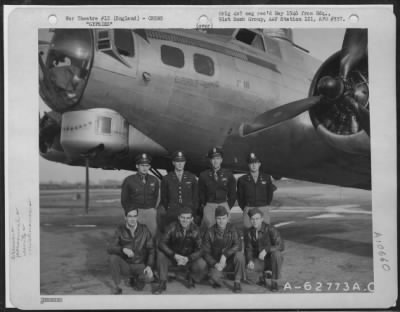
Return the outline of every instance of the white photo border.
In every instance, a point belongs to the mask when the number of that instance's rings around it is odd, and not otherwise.
[[[125,309],[141,309],[187,309],[190,301],[190,307],[198,309],[300,309],[323,308],[327,309],[370,308],[387,308],[395,305],[397,298],[397,192],[396,125],[395,18],[392,5],[349,6],[345,5],[317,6],[291,5],[290,9],[323,9],[339,16],[359,15],[359,22],[355,24],[349,21],[331,24],[287,22],[257,24],[245,22],[225,24],[218,23],[218,10],[239,9],[244,6],[126,6],[4,6],[4,18],[5,108],[4,112],[5,136],[6,261],[6,296],[10,304],[22,309]],[[45,296],[54,299],[41,303],[40,285],[39,167],[38,132],[37,116],[39,103],[38,68],[38,29],[55,27],[60,28],[92,28],[83,22],[67,22],[65,16],[71,15],[103,16],[105,7],[108,14],[126,15],[127,10],[133,10],[145,16],[165,16],[162,22],[145,20],[139,23],[113,23],[112,28],[173,28],[196,28],[204,21],[200,16],[206,16],[214,28],[233,28],[237,27],[252,28],[282,27],[289,28],[368,28],[368,40],[370,96],[371,103],[379,103],[371,106],[371,157],[373,232],[379,235],[379,240],[373,237],[374,275],[375,290],[371,293],[273,294],[267,296],[247,294],[234,295],[207,295],[207,300],[201,295],[148,296],[144,295],[126,296],[103,295],[99,296]],[[10,254],[14,226],[17,219],[29,224],[25,256],[17,257]],[[385,249],[391,270],[387,270],[379,259],[380,245]],[[288,6],[273,5],[269,6],[256,5],[245,8],[254,10],[287,8]],[[52,14],[58,17],[57,25],[50,25],[48,19]],[[175,16],[186,16],[180,20]]]

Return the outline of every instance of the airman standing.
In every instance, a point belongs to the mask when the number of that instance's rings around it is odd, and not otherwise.
[[[242,176],[238,180],[237,187],[238,203],[243,212],[243,221],[245,228],[249,228],[251,225],[248,215],[248,211],[256,206],[263,213],[265,222],[269,224],[270,220],[269,205],[273,197],[273,193],[276,189],[275,185],[273,184],[270,176],[261,172],[260,170],[261,163],[255,154],[256,153],[250,153],[247,160],[250,172]]]
[[[176,151],[172,156],[172,162],[174,167],[174,171],[170,172],[165,176],[163,178],[161,182],[161,203],[166,211],[166,215],[159,222],[163,224],[163,228],[172,222],[177,220],[181,208],[185,207],[191,209],[194,216],[196,216],[198,208],[198,184],[196,176],[189,172],[184,170],[186,162],[186,157],[183,151]]]
[[[123,181],[121,195],[121,204],[125,211],[133,209],[138,209],[139,213],[139,222],[147,225],[153,237],[155,237],[157,230],[157,212],[156,207],[158,206],[160,189],[158,179],[148,173],[150,169],[151,160],[151,156],[143,152],[136,157],[136,162],[137,174],[131,175],[129,176]]]
[[[201,226],[203,230],[215,224],[215,210],[217,206],[224,206],[229,213],[230,210],[233,206],[236,200],[236,181],[231,171],[221,168],[221,166],[223,159],[223,152],[221,148],[213,147],[208,153],[208,157],[210,161],[212,168],[201,173],[199,179],[199,191],[200,211],[203,217]]]

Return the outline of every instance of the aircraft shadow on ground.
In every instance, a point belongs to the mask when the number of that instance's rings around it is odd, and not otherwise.
[[[356,256],[369,257],[373,257],[372,242],[372,227],[371,223],[359,225],[356,220],[351,222],[347,221],[343,223],[343,221],[332,223],[317,221],[309,221],[290,225],[278,229],[285,240],[291,241],[302,244],[309,245],[342,253],[348,253]],[[370,242],[364,242],[351,239],[354,237],[353,233],[355,230],[363,231],[366,235],[370,235]],[[331,237],[338,234],[342,235],[347,232],[348,239],[343,238]]]

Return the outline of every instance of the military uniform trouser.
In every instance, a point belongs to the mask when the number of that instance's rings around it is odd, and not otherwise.
[[[253,260],[254,264],[254,270],[247,270],[247,272],[249,279],[255,281],[259,275],[258,273],[263,272],[268,270],[272,271],[272,279],[276,279],[276,280],[281,278],[281,272],[283,261],[283,257],[282,253],[278,250],[267,253],[263,261],[257,258]]]
[[[190,275],[196,282],[200,282],[207,274],[207,265],[203,258],[199,258],[193,261],[189,261],[185,266],[177,266],[175,259],[172,259],[165,255],[162,251],[158,251],[157,256],[157,264],[159,275],[159,279],[162,281],[166,281],[168,276],[168,270],[170,265],[175,267],[180,268],[190,274]]]
[[[244,208],[243,215],[243,223],[245,228],[250,228],[251,226],[250,218],[248,215],[249,210],[256,208],[260,210],[263,214],[263,216],[265,223],[270,224],[270,207],[268,206],[261,206],[257,207],[251,206],[247,206]]]
[[[111,255],[109,260],[110,262],[110,267],[112,278],[116,286],[120,284],[122,276],[132,277],[136,277],[146,282],[151,282],[151,280],[144,274],[145,264],[141,263],[137,264],[131,264],[129,263],[119,255]]]
[[[146,225],[150,231],[152,235],[153,239],[154,239],[157,233],[158,228],[157,223],[157,210],[154,208],[149,208],[147,209],[138,209],[138,222]]]
[[[245,261],[244,256],[242,252],[236,252],[236,253],[227,259],[226,265],[223,271],[218,271],[215,267],[211,267],[209,273],[210,278],[215,282],[219,284],[223,283],[222,282],[221,280],[223,277],[223,272],[234,272],[234,280],[240,282],[243,278],[243,280],[246,279]]]
[[[217,203],[211,203],[209,202],[204,206],[203,211],[203,217],[201,225],[201,229],[203,233],[204,232],[210,227],[216,223],[215,216],[215,211],[218,206],[224,206],[226,209],[229,216],[230,210],[229,206],[227,202]]]

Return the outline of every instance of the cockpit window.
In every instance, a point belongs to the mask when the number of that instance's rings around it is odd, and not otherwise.
[[[184,65],[184,56],[183,52],[179,49],[171,46],[163,45],[161,47],[161,58],[163,63],[167,65],[179,68],[182,68]]]
[[[266,37],[264,38],[265,40],[267,45],[267,49],[268,53],[269,53],[276,56],[280,58],[282,57],[280,48],[279,44],[276,40]]]
[[[213,76],[214,74],[214,64],[213,60],[209,57],[204,55],[198,54],[194,54],[194,67],[197,73],[204,74],[204,75]]]
[[[265,51],[265,47],[261,35],[250,30],[246,29],[240,29],[236,35],[236,40],[240,41],[249,45],[262,51]]]
[[[120,54],[124,56],[133,57],[134,55],[134,43],[131,30],[127,29],[115,29],[114,32],[114,40],[117,50]]]

